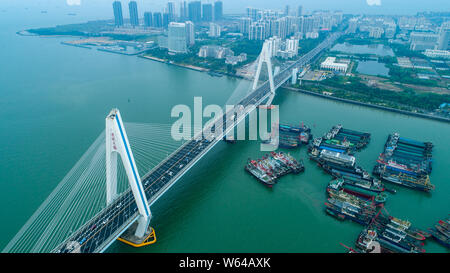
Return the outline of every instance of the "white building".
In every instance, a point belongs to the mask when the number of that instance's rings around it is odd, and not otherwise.
[[[286,40],[286,50],[294,53],[295,56],[298,55],[299,44],[299,40],[292,38]]]
[[[319,37],[319,33],[317,32],[306,32],[305,35],[305,39],[317,39]]]
[[[265,40],[268,44],[268,49],[271,56],[272,57],[277,56],[286,59],[292,58],[298,55],[299,44],[299,40],[295,38],[291,38],[284,41],[280,38],[276,36],[275,36]]]
[[[212,23],[210,23],[208,36],[211,37],[220,37],[221,35],[221,28],[218,24]]]
[[[191,46],[195,44],[195,38],[194,23],[191,21],[187,21],[185,22],[186,30],[186,34],[187,42],[188,46]]]
[[[346,73],[348,66],[348,64],[342,63],[337,63],[335,57],[327,57],[327,59],[323,62],[321,64],[321,69],[337,71]]]
[[[176,53],[187,53],[187,38],[186,27],[185,23],[183,23],[171,22],[168,27],[168,48],[169,52]]]
[[[450,51],[446,50],[435,50],[427,49],[426,51],[425,49],[424,55],[430,58],[439,58],[450,59]]]

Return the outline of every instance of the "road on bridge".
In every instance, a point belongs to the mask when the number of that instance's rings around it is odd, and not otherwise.
[[[120,195],[117,199],[101,211],[52,251],[60,253],[77,252],[85,253],[102,252],[108,248],[129,226],[137,220],[139,216],[138,209],[131,190],[128,190]],[[223,122],[219,125],[217,129],[225,128],[222,135],[218,136],[212,140],[203,137],[191,140],[186,142],[166,159],[148,173],[141,179],[149,205],[151,205],[163,194],[186,172],[214,146],[220,141],[225,133],[237,124],[232,121],[231,126],[227,127],[226,119],[222,117]],[[331,34],[315,48],[301,57],[293,63],[282,68],[280,72],[274,76],[274,83],[276,89],[291,78],[291,69],[303,67],[313,60],[334,43],[343,33],[337,32]],[[266,81],[239,102],[233,111],[241,104],[245,108],[252,105],[257,106],[263,103],[271,94],[269,81]],[[252,110],[246,113],[247,116]],[[225,118],[229,115],[224,114]]]

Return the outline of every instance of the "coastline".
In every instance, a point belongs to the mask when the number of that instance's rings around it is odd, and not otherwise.
[[[302,89],[292,87],[282,86],[282,88],[292,91],[315,96],[327,99],[348,103],[361,106],[364,106],[381,110],[398,113],[410,116],[418,117],[428,119],[434,120],[442,122],[450,123],[450,119],[442,117],[425,114],[420,113],[416,113],[398,109],[383,106],[367,103],[346,99],[318,93]]]
[[[168,60],[162,59],[155,57],[150,56],[138,55],[138,57],[155,61],[163,63],[170,65],[172,65],[189,69],[196,71],[203,72],[209,72],[210,70],[208,69],[195,66],[191,65],[187,65],[179,64],[172,62]]]
[[[417,113],[412,112],[383,106],[336,97],[313,92],[303,89],[285,86],[282,86],[282,88],[292,91],[299,92],[305,94],[332,100],[348,103],[361,106],[364,106],[381,110],[403,114],[405,115],[417,117],[434,120],[442,122],[450,123],[450,119],[448,118],[430,115],[429,114]],[[116,52],[111,50],[102,49],[98,49],[98,51],[108,52],[113,53],[119,54],[127,56],[136,56],[141,58],[179,67],[199,72],[211,73],[210,76],[217,77],[214,73],[230,77],[247,80],[246,78],[237,75],[218,72],[213,70],[192,65],[188,65],[175,63],[169,60],[159,58],[151,56],[145,56],[140,52],[133,54],[128,54],[120,52]],[[35,34],[30,33],[26,31],[22,30],[15,33],[21,36],[37,36],[46,38],[47,37],[68,37],[65,35],[56,35],[46,36]],[[76,45],[65,42],[61,42],[61,44],[66,45],[78,47],[80,48],[91,49],[90,47],[81,45]]]

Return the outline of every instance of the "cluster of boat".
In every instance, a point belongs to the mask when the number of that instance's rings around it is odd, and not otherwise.
[[[312,137],[311,129],[302,123],[300,126],[295,126],[283,124],[279,124],[279,133],[276,138],[275,135],[271,135],[269,139],[263,142],[263,144],[268,145],[284,148],[291,149],[299,147],[303,144],[303,145],[307,145]]]
[[[384,215],[381,210],[372,220],[370,224],[365,227],[356,240],[356,247],[360,252],[367,253],[382,253],[386,252],[391,253],[424,253],[424,241],[432,235],[429,233],[412,227],[411,222],[388,215]]]
[[[290,153],[286,154],[282,152],[272,152],[264,156],[263,158],[255,160],[249,159],[245,167],[245,171],[246,170],[255,177],[266,186],[271,187],[276,183],[278,178],[287,174],[292,173],[298,174],[304,170],[304,166],[303,161],[299,161],[289,154]]]
[[[359,150],[363,148],[369,143],[370,139],[370,133],[360,132],[344,128],[339,124],[334,126],[333,126],[331,130],[322,137],[314,139],[312,144],[311,149],[321,150],[325,149],[331,151],[342,153],[350,153]]]
[[[328,187],[327,190],[329,197],[325,204],[327,213],[341,220],[348,219],[363,225],[367,225],[376,214],[377,212],[377,208],[376,204],[372,201],[364,199],[348,193],[343,190],[336,189],[332,187]]]
[[[311,138],[311,129],[302,123],[299,127],[295,126],[280,124],[279,127],[279,146],[283,148],[294,148],[298,147],[302,144],[307,145]]]
[[[429,230],[430,233],[437,242],[444,246],[448,248],[450,248],[450,218],[445,219],[447,220],[440,220],[431,228]]]
[[[431,163],[432,161],[432,156],[431,154],[433,145],[429,142],[421,142],[401,137],[397,132],[388,136],[384,149],[384,153],[380,154],[376,165],[373,170],[373,174],[381,178],[382,180],[415,189],[425,191],[429,191],[435,188],[430,182],[429,175],[432,169]]]

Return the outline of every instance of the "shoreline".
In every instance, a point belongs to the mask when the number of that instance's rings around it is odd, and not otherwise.
[[[246,79],[245,77],[233,74],[226,73],[196,66],[192,65],[184,64],[180,64],[172,62],[169,60],[161,59],[156,57],[150,56],[144,56],[143,54],[146,50],[144,52],[130,53],[119,52],[112,50],[97,48],[98,51],[113,53],[128,56],[136,56],[145,59],[155,61],[169,65],[173,65],[179,67],[188,69],[199,72],[213,73],[220,74],[220,76],[226,76],[239,79]],[[26,30],[16,31],[16,35],[23,36],[35,36],[45,38],[62,38],[67,37],[78,38],[82,38],[82,36],[64,35],[45,35],[35,34],[31,33]],[[88,49],[92,49],[91,47],[83,45],[75,45],[64,41],[60,43],[63,45],[72,46],[80,48]],[[219,77],[219,75],[209,75],[215,77]]]
[[[348,103],[355,105],[364,106],[377,109],[406,115],[416,117],[422,118],[429,119],[442,122],[450,123],[450,119],[448,118],[430,115],[429,114],[417,113],[412,112],[383,106],[346,99],[317,93],[303,89],[284,86],[280,87],[292,91],[299,92],[305,94],[332,100]],[[189,65],[180,64],[172,62],[169,60],[159,58],[151,56],[145,56],[140,52],[133,54],[128,54],[120,52],[116,52],[111,50],[99,49],[97,50],[100,51],[114,53],[119,54],[127,56],[136,56],[141,58],[179,67],[199,72],[214,73],[234,78],[241,79],[247,79],[244,77],[220,72],[205,68]],[[24,31],[19,31],[15,34],[22,36],[30,36],[49,37],[30,33],[24,33]],[[61,42],[61,44],[66,45],[82,48],[89,49],[93,49],[87,46],[79,45],[75,45],[65,42]],[[61,37],[60,35],[50,36],[51,37]],[[216,77],[218,76],[210,75],[212,77]]]
[[[319,97],[332,100],[348,103],[356,105],[368,107],[386,111],[393,112],[410,116],[423,118],[443,122],[450,123],[450,119],[448,118],[430,115],[428,114],[416,113],[398,109],[383,106],[367,103],[346,99],[317,93],[310,91],[298,88],[284,86],[280,87],[288,90],[305,94]]]
[[[145,56],[141,54],[136,56],[138,57],[149,60],[155,61],[166,64],[188,69],[199,72],[214,73],[219,74],[222,76],[226,76],[241,79],[247,79],[241,76],[230,74],[225,73],[209,69],[195,66],[191,65],[187,65],[175,63],[168,60],[155,57],[151,56]],[[212,75],[209,76],[216,77],[218,76]]]

